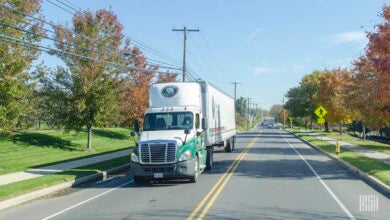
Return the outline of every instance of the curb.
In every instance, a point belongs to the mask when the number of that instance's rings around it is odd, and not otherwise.
[[[45,188],[41,189],[31,192],[12,198],[0,202],[0,210],[1,210],[24,203],[55,192],[68,188],[82,184],[87,182],[99,180],[105,180],[108,175],[124,170],[128,169],[130,167],[130,163],[127,163],[120,166],[109,169],[105,171],[100,171],[99,173],[93,174],[79,178],[70,181]]]
[[[390,198],[390,187],[385,184],[373,176],[370,175],[361,170],[355,166],[341,159],[336,156],[325,151],[320,148],[301,138],[293,133],[292,133],[288,131],[288,132],[296,137],[313,148],[339,163],[351,173],[361,179],[368,184],[374,188],[388,198]]]

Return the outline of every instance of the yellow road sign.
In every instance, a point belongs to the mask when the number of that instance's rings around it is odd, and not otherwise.
[[[325,123],[325,119],[324,118],[320,118],[316,121],[320,124],[324,124]]]
[[[319,119],[323,119],[328,112],[323,106],[319,106],[314,112],[318,117]]]

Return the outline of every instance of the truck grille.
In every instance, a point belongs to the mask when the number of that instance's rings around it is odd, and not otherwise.
[[[173,143],[169,143],[165,144],[142,144],[140,148],[141,160],[144,163],[168,163],[175,162],[176,160],[176,145]]]

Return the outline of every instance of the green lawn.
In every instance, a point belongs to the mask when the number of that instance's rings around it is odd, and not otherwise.
[[[7,137],[0,137],[0,175],[29,169],[54,163],[77,159],[103,153],[120,150],[134,146],[133,140],[129,134],[131,130],[124,128],[106,128],[104,129],[94,129],[92,137],[92,147],[95,152],[89,152],[85,151],[87,142],[87,133],[85,129],[78,133],[73,131],[69,133],[65,133],[59,130],[52,130],[32,131],[20,133]]]
[[[112,160],[90,165],[73,169],[59,173],[53,174],[48,175],[32,179],[9,184],[0,186],[0,201],[30,192],[51,186],[69,181],[85,176],[93,174],[128,163],[130,158],[126,156],[126,157],[117,158]]]
[[[361,170],[377,178],[386,184],[390,186],[390,165],[384,163],[380,161],[366,157],[354,152],[343,149],[339,155],[339,158],[357,167]],[[305,132],[294,131],[292,132],[314,145],[322,149],[327,152],[335,155],[335,146],[325,141],[323,141],[315,137],[309,135]],[[348,139],[344,140],[339,136],[339,140],[343,141],[348,142]]]

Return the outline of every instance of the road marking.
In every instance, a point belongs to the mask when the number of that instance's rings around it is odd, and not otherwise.
[[[93,197],[78,203],[74,205],[63,210],[53,214],[47,217],[42,219],[42,220],[46,220],[51,219],[57,216],[75,208],[84,204],[100,197],[115,190],[131,183],[135,181],[133,180],[131,180],[114,188],[97,195]]]
[[[229,180],[234,173],[241,161],[249,150],[253,147],[258,138],[255,138],[247,146],[236,158],[233,162],[219,179],[217,182],[203,199],[198,205],[187,219],[191,220],[198,214],[201,209],[205,204],[208,200],[208,202],[199,216],[198,219],[203,219],[203,218],[207,213],[210,208],[213,204]],[[208,199],[212,196],[210,200]]]
[[[284,136],[282,136],[280,132],[279,133],[288,144],[296,153],[306,164],[310,169],[316,177],[328,192],[341,208],[348,216],[350,219],[355,220],[355,218],[352,214],[345,206],[340,200],[328,186],[323,180],[320,176],[310,164],[296,149]]]

